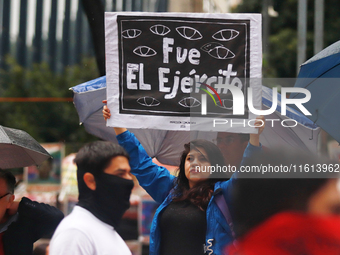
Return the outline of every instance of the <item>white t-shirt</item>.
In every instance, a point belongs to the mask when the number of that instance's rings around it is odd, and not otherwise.
[[[55,232],[50,243],[49,254],[52,255],[132,255],[126,244],[113,227],[101,221],[87,210],[79,206],[75,206],[71,214],[69,215],[60,223]]]

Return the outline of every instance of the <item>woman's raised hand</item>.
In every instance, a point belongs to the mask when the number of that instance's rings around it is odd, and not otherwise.
[[[259,146],[260,144],[259,139],[260,135],[263,131],[265,127],[265,120],[264,116],[258,116],[254,124],[258,130],[258,133],[256,134],[250,134],[250,141],[249,139],[250,144],[254,145],[255,146]]]
[[[103,112],[103,116],[105,120],[105,121],[111,117],[110,111],[106,104],[107,104],[107,100],[105,100],[101,101],[105,104],[102,111]]]
[[[103,107],[103,111],[102,109],[104,120],[105,118],[105,121],[111,117],[111,114],[109,109],[106,104],[107,104],[107,100],[105,100],[101,101],[105,104]],[[128,130],[126,128],[122,128],[114,127],[114,128],[116,135],[118,135]]]

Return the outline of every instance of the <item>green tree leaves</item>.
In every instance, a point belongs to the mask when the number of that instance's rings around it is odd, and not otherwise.
[[[86,142],[97,139],[86,133],[83,127],[79,125],[79,121],[77,113],[72,102],[52,102],[56,98],[67,98],[71,99],[73,95],[69,88],[84,82],[98,77],[98,73],[95,61],[95,59],[84,59],[80,65],[69,67],[61,74],[56,74],[51,71],[46,63],[38,64],[34,64],[31,69],[25,69],[17,64],[10,56],[7,60],[8,67],[7,71],[1,70],[0,73],[0,104],[0,124],[8,127],[21,129],[27,132],[40,142],[54,142],[79,143]],[[45,98],[45,102],[27,102],[33,98]],[[13,102],[7,102],[11,98],[15,98]],[[17,98],[24,98],[21,101]],[[51,102],[47,101],[52,98]]]

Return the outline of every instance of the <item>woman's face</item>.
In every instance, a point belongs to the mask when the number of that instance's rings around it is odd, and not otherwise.
[[[203,148],[196,148],[198,149],[194,149],[190,150],[190,151],[186,157],[185,162],[185,175],[187,178],[189,182],[189,187],[191,188],[201,181],[205,180],[209,178],[210,174],[209,168],[211,165],[206,152]]]

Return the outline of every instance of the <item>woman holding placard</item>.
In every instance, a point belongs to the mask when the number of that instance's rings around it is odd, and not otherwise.
[[[224,246],[233,241],[233,235],[231,218],[228,212],[228,204],[230,204],[231,189],[235,178],[227,179],[212,173],[211,169],[216,169],[224,166],[224,158],[216,145],[206,140],[195,140],[185,145],[181,160],[177,177],[170,174],[168,170],[163,167],[154,164],[134,135],[125,128],[114,128],[119,143],[130,154],[131,173],[136,176],[140,184],[151,196],[157,202],[161,203],[154,216],[150,237],[150,254],[155,255],[175,255],[221,254]],[[260,152],[262,149],[259,143],[259,135],[264,129],[264,121],[258,119],[255,124],[259,129],[259,134],[251,134],[249,143],[244,153],[244,158]],[[103,114],[105,120],[111,117],[109,109],[104,105]]]

